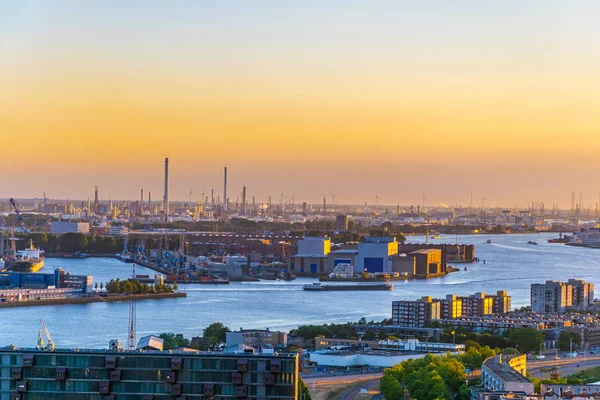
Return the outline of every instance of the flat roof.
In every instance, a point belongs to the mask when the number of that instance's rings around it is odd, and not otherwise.
[[[152,350],[144,351],[136,350],[132,351],[126,350],[94,349],[56,349],[52,352],[40,350],[33,348],[19,348],[9,346],[0,348],[0,353],[54,354],[80,355],[82,356],[91,355],[107,355],[130,356],[171,356],[175,355],[188,356],[225,357],[245,358],[249,357],[260,358],[294,358],[298,355],[295,353],[264,354],[238,353],[239,354],[220,352],[198,351],[193,352],[187,351],[165,350],[164,351]]]
[[[342,249],[340,250],[330,251],[329,255],[330,254],[358,254],[358,250],[350,249]]]
[[[427,249],[422,249],[410,252],[410,253],[407,254],[429,254],[435,252],[441,252],[441,249],[429,248]]]
[[[496,375],[505,382],[532,382],[528,378],[518,372],[508,365],[509,358],[505,356],[507,360],[501,364],[499,363],[500,357],[496,356],[484,361],[484,365],[489,369]]]

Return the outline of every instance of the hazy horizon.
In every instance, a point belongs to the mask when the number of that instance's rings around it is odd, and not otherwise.
[[[600,8],[597,2],[528,1],[478,2],[341,1],[317,2],[262,1],[178,2],[172,4],[158,1],[100,2],[25,0],[0,4],[0,197],[93,198],[94,185],[100,187],[101,199],[138,199],[141,188],[157,201],[162,198],[164,157],[170,157],[171,200],[186,201],[191,188],[195,202],[205,190],[222,196],[222,168],[229,167],[229,195],[232,202],[246,184],[249,198],[279,202],[280,196],[320,204],[325,193],[328,203],[369,203],[419,205],[425,192],[427,208],[447,203],[468,206],[473,191],[473,205],[524,207],[533,201],[570,208],[571,192],[582,193],[585,207],[598,203],[600,186],[592,183],[600,171],[597,159],[600,149],[600,31],[595,20]]]

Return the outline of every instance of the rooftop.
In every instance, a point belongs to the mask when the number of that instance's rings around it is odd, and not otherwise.
[[[497,376],[505,382],[531,382],[528,378],[518,372],[509,366],[508,362],[510,358],[509,356],[505,356],[501,358],[500,356],[495,356],[488,359],[484,361],[483,365],[489,369]]]

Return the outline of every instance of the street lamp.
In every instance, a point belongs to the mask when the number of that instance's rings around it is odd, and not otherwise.
[[[454,331],[451,332],[453,336],[453,344],[455,344],[455,336],[456,332]]]

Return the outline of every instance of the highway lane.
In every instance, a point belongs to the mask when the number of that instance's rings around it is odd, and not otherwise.
[[[527,370],[532,376],[540,378],[542,377],[546,377],[551,373],[546,371],[541,371],[542,369],[546,370],[555,367],[558,373],[562,376],[572,375],[573,374],[584,369],[589,369],[595,367],[600,366],[600,356],[595,355],[589,356],[578,355],[577,357],[562,358],[559,360],[555,360],[554,358],[532,362],[528,362],[527,366]]]

